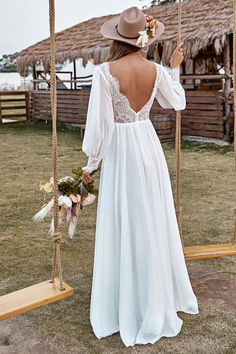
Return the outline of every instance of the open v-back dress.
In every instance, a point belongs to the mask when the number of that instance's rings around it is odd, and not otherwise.
[[[177,310],[192,314],[199,313],[197,300],[191,285],[183,253],[177,222],[169,173],[163,150],[158,136],[149,117],[149,113],[155,97],[163,108],[172,108],[182,110],[186,107],[185,92],[179,81],[179,67],[172,70],[155,62],[156,78],[151,97],[137,114],[131,107],[128,98],[120,92],[119,80],[111,74],[109,61],[96,66],[94,71],[87,115],[85,132],[82,149],[88,157],[88,164],[82,169],[90,172],[96,169],[102,159],[99,187],[92,287],[90,309],[90,320],[95,336],[100,338],[119,332],[125,347],[141,344],[154,343],[162,337],[174,337],[180,332],[183,321],[177,314]]]

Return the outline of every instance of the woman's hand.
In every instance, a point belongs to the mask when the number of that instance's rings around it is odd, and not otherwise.
[[[84,184],[86,184],[90,182],[91,182],[92,178],[92,176],[89,172],[83,171],[81,179],[83,180]]]
[[[172,69],[179,66],[182,63],[183,59],[183,51],[182,47],[183,43],[182,41],[176,48],[174,51],[170,60],[170,65],[171,69]]]

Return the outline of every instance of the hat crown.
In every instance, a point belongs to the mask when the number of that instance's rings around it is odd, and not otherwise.
[[[121,35],[126,37],[130,37],[130,38],[139,36],[139,31],[141,31],[145,30],[146,24],[146,18],[142,11],[137,7],[132,7],[123,11],[120,15],[118,24],[118,28],[117,28],[120,34]]]
[[[105,21],[102,25],[100,29],[100,33],[106,38],[130,44],[139,48],[147,47],[157,40],[160,36],[164,30],[164,24],[155,18],[155,26],[151,28],[152,35],[150,38],[150,33],[147,33],[147,15],[142,12],[138,7],[130,7],[122,12],[120,15],[113,16]]]

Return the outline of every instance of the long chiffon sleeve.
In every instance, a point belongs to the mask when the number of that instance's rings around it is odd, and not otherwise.
[[[162,65],[159,65],[159,73],[160,77],[158,82],[158,86],[155,97],[161,106],[166,109],[173,108],[177,111],[178,110],[184,110],[186,107],[186,100],[185,93],[184,89],[179,81],[179,66],[173,69],[167,68]]]
[[[90,173],[98,167],[99,163],[104,156],[111,142],[114,129],[114,118],[111,93],[107,80],[99,66],[97,66],[94,70],[91,89],[88,107],[84,138],[82,145],[82,150],[88,157],[88,163],[82,169]]]

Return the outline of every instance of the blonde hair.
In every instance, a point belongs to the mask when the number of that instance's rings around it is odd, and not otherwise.
[[[134,52],[136,52],[141,49],[140,48],[124,42],[122,42],[118,40],[113,40],[110,46],[107,61],[110,61],[114,60],[119,59],[124,56]]]

